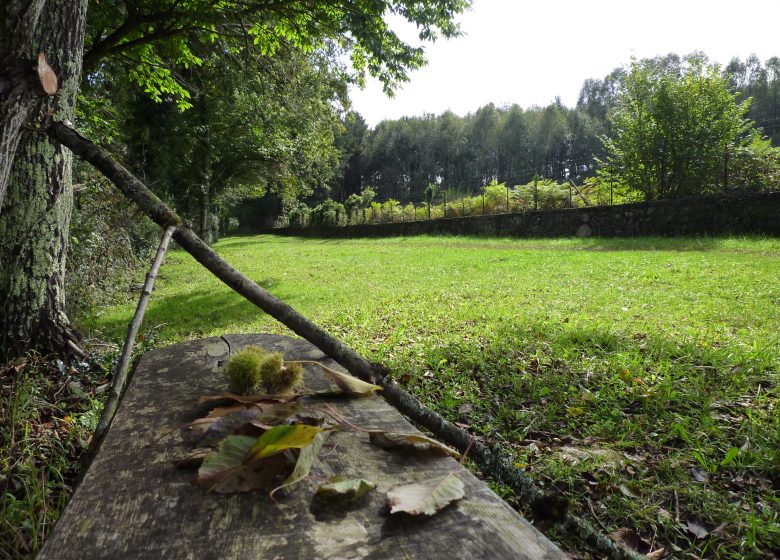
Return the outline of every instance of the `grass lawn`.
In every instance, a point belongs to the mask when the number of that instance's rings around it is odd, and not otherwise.
[[[610,531],[627,526],[658,546],[671,544],[675,556],[758,557],[780,552],[780,411],[778,407],[780,359],[780,239],[602,239],[524,240],[444,237],[326,240],[258,236],[226,238],[215,248],[238,269],[374,361],[384,361],[407,388],[436,410],[516,452],[518,465],[543,486],[564,493],[579,512]],[[162,342],[234,332],[287,332],[219,282],[182,251],[168,255],[144,324]],[[122,338],[135,300],[85,320],[82,329]]]

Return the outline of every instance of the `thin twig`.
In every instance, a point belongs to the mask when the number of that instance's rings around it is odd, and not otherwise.
[[[598,516],[595,511],[592,503],[590,499],[588,497],[586,500],[591,513],[593,517],[604,532],[609,533],[609,529],[603,524]]]
[[[142,323],[143,319],[154,284],[155,279],[174,231],[176,227],[170,226],[164,232],[154,260],[147,274],[144,286],[133,318],[129,326],[128,333],[117,368],[107,402],[102,413],[94,434],[91,447],[95,449],[99,446],[112,421],[125,387],[130,361],[138,332]]]

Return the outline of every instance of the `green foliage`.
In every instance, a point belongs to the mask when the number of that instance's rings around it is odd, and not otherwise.
[[[350,177],[350,192],[358,191],[361,179],[374,185],[381,199],[391,198],[416,204],[427,201],[425,190],[428,184],[439,181],[469,197],[476,194],[477,187],[494,181],[512,186],[528,184],[536,174],[563,184],[572,179],[578,185],[597,174],[613,186],[612,200],[641,200],[640,184],[646,178],[622,176],[610,162],[602,137],[615,139],[619,131],[607,115],[618,112],[618,100],[637,77],[627,77],[632,68],[617,68],[601,79],[589,79],[584,82],[576,108],[567,108],[558,100],[544,107],[498,107],[490,103],[465,116],[447,113],[382,121],[372,131],[352,130],[343,141],[351,146],[343,177]],[[673,54],[633,63],[654,75],[654,82],[669,82],[657,100],[647,100],[645,112],[652,110],[674,126],[666,129],[648,125],[648,119],[643,116],[643,148],[658,158],[679,154],[681,170],[664,163],[667,183],[675,175],[697,193],[742,187],[733,173],[726,181],[725,166],[733,166],[735,155],[743,149],[743,135],[736,134],[719,150],[706,148],[720,143],[707,135],[724,133],[717,123],[732,122],[740,130],[739,118],[744,117],[744,102],[752,98],[747,114],[777,146],[780,138],[780,59],[773,57],[763,65],[755,56],[743,62],[736,58],[721,72],[705,63],[700,53],[684,59]],[[774,189],[770,171],[763,186],[755,175],[752,188]],[[671,136],[653,145],[648,142],[651,134]],[[452,207],[452,215],[468,215],[467,210]],[[637,133],[625,150],[640,143]],[[718,96],[725,88],[732,101]],[[334,192],[339,192],[341,179],[334,184]],[[622,192],[617,196],[614,189],[618,184]],[[457,199],[448,195],[448,202]]]
[[[362,196],[355,193],[353,193],[345,200],[344,205],[347,217],[347,222],[350,223],[355,217],[355,212],[363,206],[363,200]]]
[[[311,210],[311,225],[343,225],[346,221],[346,209],[343,205],[329,198]]]
[[[308,227],[311,223],[311,210],[305,203],[297,203],[288,213],[288,221],[290,226],[301,227]]]
[[[130,289],[137,271],[147,268],[160,237],[160,229],[149,219],[140,215],[126,199],[104,178],[92,169],[85,166],[78,171],[79,184],[75,190],[66,279],[66,309],[70,317],[77,320],[99,312],[101,307],[136,298],[138,293]]]
[[[769,139],[761,138],[757,133],[751,135],[748,140],[741,145],[734,148],[727,163],[728,187],[737,189],[780,191],[780,148],[774,147]]]
[[[616,106],[611,115],[613,137],[605,140],[608,155],[609,171],[642,192],[647,200],[678,197],[711,192],[720,188],[724,181],[723,172],[727,150],[734,144],[741,145],[741,136],[750,126],[744,118],[750,102],[738,103],[719,67],[692,56],[679,66],[665,66],[652,61],[633,62],[619,93]]]
[[[105,376],[89,371],[85,363],[69,367],[58,361],[49,361],[37,355],[30,354],[0,369],[0,504],[0,555],[4,558],[23,558],[34,557],[63,509],[79,476],[81,459],[87,449],[103,404],[95,389],[106,381]]]
[[[460,33],[453,19],[471,5],[469,0],[424,1],[404,0],[382,3],[366,0],[348,3],[298,0],[274,3],[239,4],[229,1],[128,0],[123,2],[92,0],[89,7],[85,66],[88,72],[100,71],[107,61],[115,62],[153,99],[160,101],[175,101],[182,109],[190,107],[191,92],[184,71],[200,65],[202,61],[195,46],[217,45],[224,53],[234,53],[243,45],[250,45],[257,54],[270,59],[289,46],[301,53],[327,52],[332,64],[339,65],[345,53],[352,59],[353,71],[346,78],[362,84],[366,73],[377,77],[390,94],[396,84],[407,79],[407,71],[424,65],[423,51],[404,42],[391,30],[383,18],[386,12],[396,14],[418,26],[420,40],[432,41],[440,36],[453,37]]]

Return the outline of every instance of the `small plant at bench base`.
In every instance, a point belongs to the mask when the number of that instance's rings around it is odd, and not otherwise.
[[[257,346],[249,346],[230,357],[225,371],[230,390],[238,394],[247,395],[258,393],[263,387],[268,392],[274,394],[286,394],[294,392],[303,382],[303,370],[300,364],[296,363],[284,364],[282,353],[273,353]]]

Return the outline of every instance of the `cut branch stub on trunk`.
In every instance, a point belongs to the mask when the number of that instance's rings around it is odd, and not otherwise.
[[[48,63],[46,59],[45,53],[41,52],[38,55],[38,62],[36,68],[43,91],[48,95],[55,95],[59,88],[57,76],[52,67]]]

